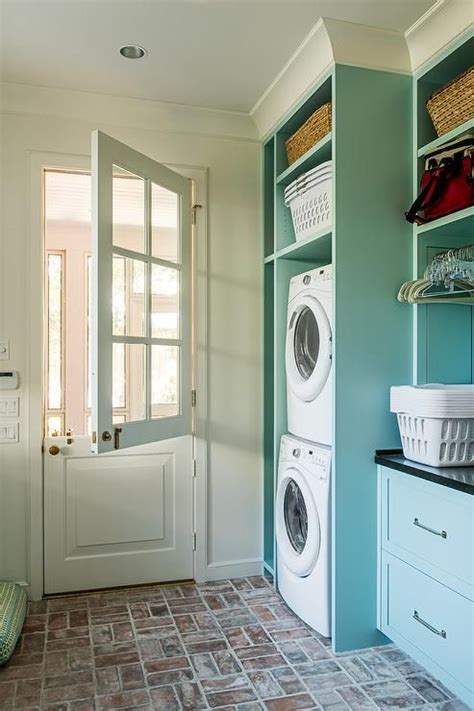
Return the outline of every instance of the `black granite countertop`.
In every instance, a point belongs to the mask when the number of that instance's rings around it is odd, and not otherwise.
[[[401,449],[394,450],[376,450],[375,457],[375,463],[400,471],[472,495],[474,495],[474,466],[462,467],[447,467],[437,468],[415,462],[405,458]]]

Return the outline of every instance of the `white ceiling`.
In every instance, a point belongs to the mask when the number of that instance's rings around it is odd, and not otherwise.
[[[7,81],[104,93],[220,109],[248,112],[321,16],[403,31],[433,5],[436,0],[0,0],[2,15],[2,39],[3,79]],[[140,61],[124,60],[117,52],[122,44],[140,44],[149,50],[149,57]]]

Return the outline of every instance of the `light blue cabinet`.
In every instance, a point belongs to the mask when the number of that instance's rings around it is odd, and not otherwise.
[[[438,678],[458,696],[471,706],[474,702],[474,497],[438,484],[423,480],[409,474],[378,466],[378,569],[379,629]]]

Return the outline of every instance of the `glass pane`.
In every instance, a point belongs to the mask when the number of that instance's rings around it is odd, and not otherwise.
[[[141,178],[114,165],[113,186],[113,245],[141,253],[145,252],[145,181]]]
[[[179,224],[178,195],[156,184],[152,184],[151,195],[152,204],[151,208],[152,216],[152,255],[159,258],[177,262],[179,258],[179,250],[178,227]]]
[[[113,408],[120,408],[120,413],[116,413],[114,417],[124,417],[113,422],[126,422],[146,419],[146,392],[145,388],[146,378],[146,346],[142,344],[119,344],[115,343],[113,353]]]
[[[113,334],[117,336],[123,335],[139,337],[145,335],[145,262],[115,255],[113,259],[113,292],[112,296],[113,312]]]
[[[48,416],[46,426],[46,437],[61,436],[63,433],[63,415],[55,415],[53,416]]]
[[[284,516],[287,533],[292,546],[297,553],[301,554],[305,548],[308,532],[308,520],[306,507],[302,493],[297,483],[291,478],[287,485],[284,498]]]
[[[62,319],[62,298],[63,264],[62,255],[56,254],[48,254],[48,352],[47,356],[48,368],[48,409],[60,409],[62,405],[62,332],[63,328]]]
[[[299,372],[304,380],[308,380],[313,372],[318,358],[320,342],[318,325],[312,310],[306,306],[299,315],[294,334],[294,355],[296,364]]]
[[[113,345],[113,380],[112,403],[113,408],[124,408],[126,404],[126,375],[125,352],[125,344],[115,343]]]
[[[153,264],[152,269],[151,289],[152,293],[151,334],[153,338],[178,338],[178,310],[179,288],[179,273],[177,270]]]
[[[152,418],[168,417],[179,415],[179,400],[178,396],[179,390],[178,378],[179,370],[179,346],[157,345],[153,345],[151,359],[151,412]]]

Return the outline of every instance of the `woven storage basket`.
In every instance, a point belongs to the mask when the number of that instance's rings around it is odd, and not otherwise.
[[[426,106],[438,135],[441,136],[465,122],[474,118],[474,66],[473,66],[450,82],[427,99]]]
[[[293,163],[326,135],[331,131],[332,111],[332,103],[326,103],[316,110],[310,117],[286,142],[286,149],[289,166]]]

